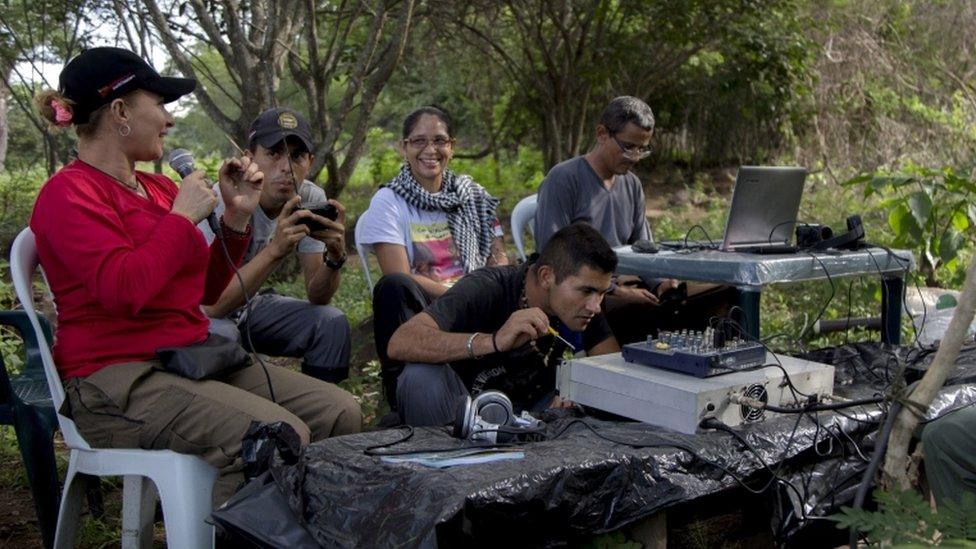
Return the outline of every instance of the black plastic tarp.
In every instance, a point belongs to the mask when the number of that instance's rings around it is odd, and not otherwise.
[[[612,531],[668,507],[739,485],[734,474],[752,490],[778,490],[790,503],[779,518],[780,534],[789,535],[809,517],[822,516],[849,502],[873,445],[872,439],[886,406],[879,404],[848,409],[838,413],[795,414],[734,428],[749,445],[720,430],[687,436],[644,424],[572,418],[565,414],[548,416],[547,434],[559,438],[523,444],[524,458],[437,470],[412,463],[389,464],[364,453],[364,448],[401,439],[405,431],[392,430],[333,438],[308,446],[299,462],[291,466],[276,458],[257,490],[249,485],[213,518],[232,535],[269,545],[296,545],[297,536],[279,537],[285,520],[322,546],[432,546],[445,540],[476,539],[480,543],[515,543],[521,546],[559,544],[580,535]],[[836,364],[836,395],[853,399],[882,393],[902,364],[926,360],[917,352],[871,344],[856,344],[809,353],[808,358]],[[392,448],[398,451],[452,448],[464,446],[444,429],[418,428],[411,439]],[[929,416],[976,402],[976,385],[956,385],[943,389]],[[239,509],[260,509],[262,504],[280,507],[286,502],[293,515],[269,513],[267,521]],[[963,352],[960,371],[974,370],[975,353]]]

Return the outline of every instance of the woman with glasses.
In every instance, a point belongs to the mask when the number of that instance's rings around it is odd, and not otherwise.
[[[499,201],[467,175],[457,174],[447,169],[454,152],[455,140],[451,132],[451,120],[446,112],[434,106],[425,106],[410,113],[404,120],[399,150],[405,160],[400,172],[376,192],[368,209],[359,219],[361,243],[372,247],[384,276],[374,290],[374,333],[387,399],[395,410],[396,378],[402,370],[402,363],[390,361],[386,353],[387,342],[400,324],[424,308],[463,275],[481,267],[508,263],[496,210]]]

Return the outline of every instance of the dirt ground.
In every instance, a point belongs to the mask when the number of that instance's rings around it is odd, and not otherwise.
[[[23,464],[15,444],[3,444],[0,448],[0,475],[4,479],[0,491],[0,548],[35,548],[43,545],[37,522],[33,501],[24,473]],[[2,426],[5,441],[15,440],[12,426]]]
[[[31,494],[25,486],[24,489],[0,491],[0,508],[4,511],[0,517],[0,547],[13,549],[28,548],[34,548],[42,546],[42,539],[38,528]],[[21,467],[20,461],[4,460],[0,467]]]

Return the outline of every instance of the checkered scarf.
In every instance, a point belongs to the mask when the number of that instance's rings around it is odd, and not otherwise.
[[[491,195],[468,175],[458,175],[445,169],[442,187],[440,193],[432,194],[425,190],[413,177],[408,164],[405,163],[396,177],[386,186],[413,206],[425,210],[446,212],[448,217],[448,226],[461,260],[465,272],[470,272],[485,265],[491,253],[491,243],[494,237],[495,213],[499,200]]]

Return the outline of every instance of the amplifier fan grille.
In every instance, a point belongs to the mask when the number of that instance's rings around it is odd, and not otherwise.
[[[766,410],[753,408],[745,405],[740,405],[740,412],[743,422],[751,422],[763,420]],[[764,404],[768,402],[768,394],[764,385],[760,384],[753,384],[746,389],[744,396],[761,401]]]

